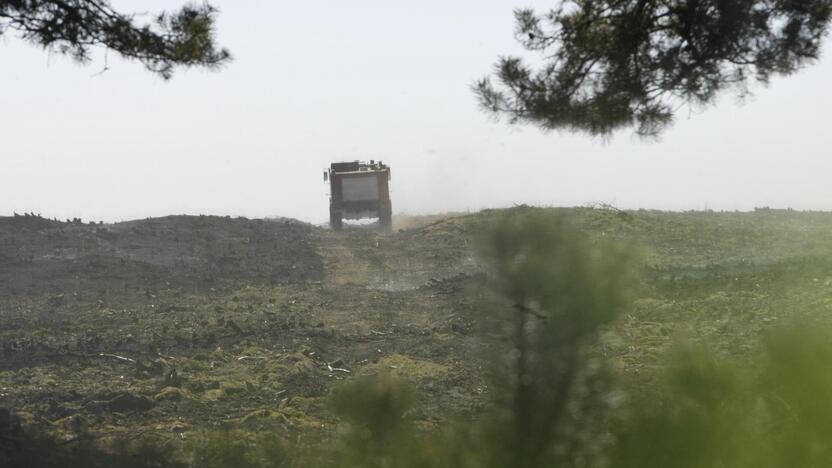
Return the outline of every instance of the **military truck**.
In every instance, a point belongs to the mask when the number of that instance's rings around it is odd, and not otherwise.
[[[329,169],[324,171],[324,181],[329,181],[330,187],[330,225],[333,230],[342,230],[344,219],[355,220],[365,218],[377,218],[379,227],[383,230],[388,231],[392,230],[392,207],[389,192],[390,168],[379,161],[370,160],[369,163],[363,161],[341,162],[332,163]]]

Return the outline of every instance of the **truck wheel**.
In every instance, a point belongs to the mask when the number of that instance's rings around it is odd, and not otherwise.
[[[330,212],[330,229],[338,231],[342,230],[342,214],[339,212]]]
[[[387,207],[383,208],[379,214],[379,224],[382,230],[386,232],[392,232],[392,207]]]

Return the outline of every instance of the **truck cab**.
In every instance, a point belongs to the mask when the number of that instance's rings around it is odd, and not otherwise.
[[[377,218],[381,229],[387,231],[392,230],[392,208],[389,192],[390,168],[379,161],[370,160],[369,162],[359,161],[332,163],[329,169],[324,171],[324,181],[328,181],[330,185],[330,225],[333,230],[342,230],[344,218],[352,220],[367,218]]]

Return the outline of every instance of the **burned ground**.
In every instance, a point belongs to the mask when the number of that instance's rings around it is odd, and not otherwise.
[[[414,383],[432,396],[424,404],[424,422],[439,421],[442,414],[475,414],[486,385],[476,360],[467,359],[476,340],[459,341],[471,333],[470,308],[463,293],[473,274],[446,267],[439,274],[431,268],[431,256],[411,259],[411,272],[402,270],[401,257],[390,253],[403,240],[366,231],[334,233],[296,222],[179,216],[107,225],[61,223],[27,217],[0,219],[2,250],[0,308],[0,406],[12,407],[31,424],[72,437],[83,429],[114,437],[140,432],[168,436],[224,428],[266,429],[327,435],[335,422],[325,403],[332,384],[355,375],[397,370],[415,377]]]
[[[58,295],[72,293],[103,295],[155,290],[163,288],[178,288],[191,291],[203,291],[229,280],[245,280],[263,284],[276,284],[320,280],[322,273],[322,264],[311,234],[312,226],[292,221],[272,221],[224,218],[209,216],[173,216],[105,225],[52,221],[32,216],[0,217],[0,294],[5,296],[28,295],[46,292]]]
[[[291,437],[332,438],[337,422],[326,404],[333,384],[359,376],[393,371],[407,378],[422,394],[416,421],[429,428],[454,418],[476,418],[489,403],[489,376],[495,344],[481,326],[497,299],[479,285],[485,271],[475,255],[480,236],[505,211],[489,211],[432,220],[389,235],[357,229],[338,233],[295,222],[180,216],[107,225],[61,223],[34,217],[0,218],[0,407],[12,408],[25,425],[47,430],[68,441],[87,432],[103,439],[126,437],[180,443],[214,430],[273,431]],[[765,210],[749,213],[668,213],[589,208],[544,210],[568,215],[590,238],[626,241],[639,251],[644,273],[631,309],[604,334],[596,352],[611,365],[632,392],[648,388],[666,350],[681,339],[702,342],[727,355],[740,356],[757,346],[761,334],[777,323],[802,314],[829,321],[832,304],[832,214]],[[509,212],[516,215],[539,210],[519,207]]]

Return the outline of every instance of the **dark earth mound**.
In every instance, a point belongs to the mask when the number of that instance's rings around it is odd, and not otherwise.
[[[311,226],[295,221],[271,221],[209,216],[172,216],[104,225],[53,221],[35,216],[0,217],[0,296],[38,293],[117,292],[154,290],[160,288],[180,288],[194,291],[207,290],[223,280],[244,280],[267,284],[278,284],[319,281],[322,274],[322,261],[317,253]]]

